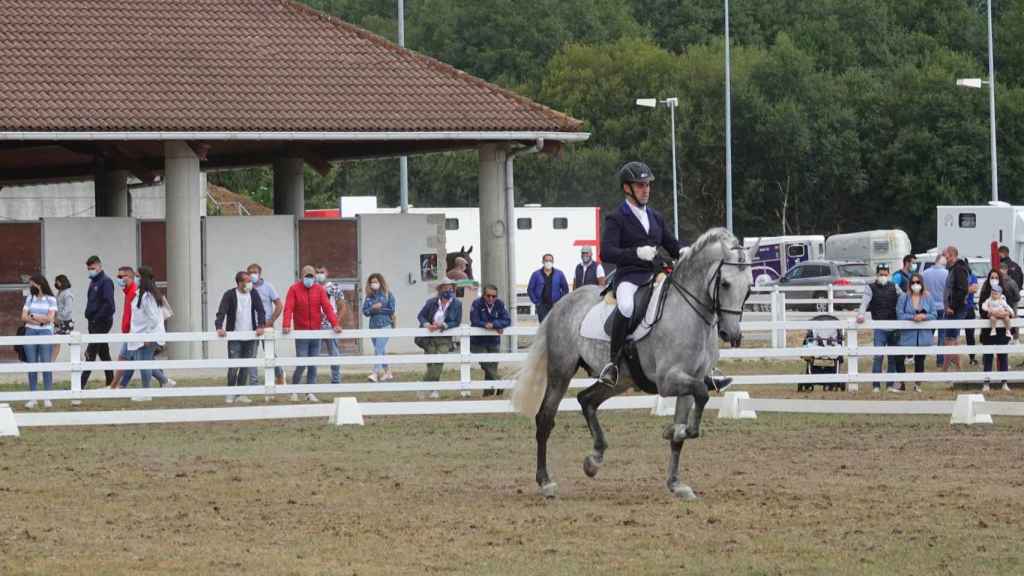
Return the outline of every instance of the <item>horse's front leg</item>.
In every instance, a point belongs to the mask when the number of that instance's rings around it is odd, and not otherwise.
[[[623,392],[630,386],[623,381],[627,378],[621,378],[615,387],[610,387],[601,382],[596,383],[577,394],[577,399],[580,404],[582,413],[592,434],[593,444],[593,452],[584,458],[583,467],[586,476],[594,478],[603,464],[603,457],[608,445],[597,415],[598,408],[604,401]]]
[[[700,430],[704,409],[709,400],[709,393],[705,384],[702,383],[694,387],[693,397],[695,405],[694,409],[691,414],[691,421],[687,422],[687,438],[695,439],[700,436]]]
[[[687,424],[693,411],[694,401],[693,396],[681,396],[676,398],[676,409],[673,424],[666,429],[666,436],[670,443],[670,457],[666,485],[673,495],[684,500],[694,500],[698,499],[692,488],[680,481],[678,475],[682,447],[685,441]]]

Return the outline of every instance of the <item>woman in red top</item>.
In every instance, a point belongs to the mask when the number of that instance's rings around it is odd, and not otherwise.
[[[327,317],[335,333],[341,333],[341,328],[325,289],[316,282],[316,269],[308,265],[302,268],[302,280],[295,283],[288,289],[283,316],[283,333],[290,333],[294,324],[295,330],[320,330],[321,314]],[[296,357],[320,357],[320,337],[315,337],[295,339]],[[315,384],[317,372],[317,366],[296,366],[292,376],[291,384],[298,384],[304,369],[306,369],[306,384]],[[309,392],[306,397],[308,401],[319,402],[318,398]],[[299,401],[298,394],[291,394],[291,401]]]

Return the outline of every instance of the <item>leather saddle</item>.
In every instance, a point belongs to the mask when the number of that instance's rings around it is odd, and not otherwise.
[[[628,333],[632,334],[643,320],[651,301],[655,286],[655,282],[653,279],[642,285],[639,286],[634,296],[634,309],[629,326]],[[606,334],[611,335],[614,319],[616,315],[614,313],[609,315],[604,325],[604,330]],[[611,304],[616,304],[614,291],[607,291],[605,297],[605,301]]]

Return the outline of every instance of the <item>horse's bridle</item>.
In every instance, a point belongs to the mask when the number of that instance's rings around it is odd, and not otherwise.
[[[719,262],[714,273],[709,280],[705,291],[711,300],[710,304],[694,294],[674,278],[674,274],[670,274],[668,278],[669,283],[679,292],[682,297],[706,324],[710,326],[717,322],[719,314],[729,314],[742,317],[743,311],[743,306],[751,294],[750,286],[739,309],[731,309],[722,307],[720,299],[722,268],[726,266],[752,266],[742,256],[738,262],[728,262],[724,257]],[[735,246],[730,250],[738,250],[745,254],[743,246]]]

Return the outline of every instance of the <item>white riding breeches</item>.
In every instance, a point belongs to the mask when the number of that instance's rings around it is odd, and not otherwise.
[[[618,284],[616,288],[616,297],[618,309],[623,316],[627,318],[631,318],[634,311],[634,298],[635,294],[638,289],[638,285],[628,282],[623,281]]]

